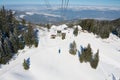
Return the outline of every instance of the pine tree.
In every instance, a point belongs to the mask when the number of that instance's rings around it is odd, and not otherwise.
[[[9,37],[13,50],[14,53],[17,53],[18,49],[19,49],[18,44],[18,37],[13,34],[10,32],[10,39]]]
[[[28,70],[29,69],[29,65],[25,59],[24,58],[23,66],[25,70]]]
[[[4,40],[4,49],[6,54],[8,55],[12,54],[12,51],[9,39],[6,37]]]
[[[76,27],[73,32],[73,33],[76,37],[78,34],[78,27]]]
[[[47,24],[46,26],[48,30],[49,31],[51,27],[50,28],[50,24]]]
[[[66,33],[62,33],[62,40],[64,40],[66,36]]]
[[[77,49],[75,41],[72,41],[74,42],[70,44],[70,46],[69,53],[73,55],[76,55]]]
[[[92,68],[96,69],[98,65],[99,59],[99,50],[97,50],[97,53],[93,56],[95,57],[91,60],[90,64]]]
[[[92,50],[90,46],[90,44],[88,44],[87,48],[84,48],[81,52],[80,57],[79,55],[79,60],[81,63],[85,62],[89,62],[92,68],[96,69],[98,65],[99,59],[99,50],[97,50],[97,53],[93,56]],[[82,47],[81,46],[81,48],[82,48]]]
[[[25,18],[24,20],[23,18],[21,22],[23,26],[24,25],[25,27],[26,22]]]
[[[93,52],[92,54],[92,52],[90,44],[88,44],[87,49],[85,53],[86,53],[86,60],[89,61],[91,60]]]
[[[4,62],[3,61],[2,59],[4,55],[3,45],[1,41],[0,42],[0,64]]]
[[[6,64],[19,49],[23,49],[25,45],[31,46],[33,45],[38,46],[38,38],[36,38],[36,34],[34,34],[34,29],[32,25],[31,27],[31,23],[29,26],[25,26],[26,23],[23,19],[23,25],[22,25],[19,24],[19,21],[16,20],[12,12],[12,10],[5,10],[4,5],[2,9],[0,9],[0,64]],[[21,25],[22,27],[22,28],[21,30]]]

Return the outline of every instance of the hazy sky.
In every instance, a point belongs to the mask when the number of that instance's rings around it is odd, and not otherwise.
[[[73,4],[84,5],[94,5],[107,6],[116,6],[120,7],[120,0],[69,0],[69,4]],[[3,4],[5,5],[10,4],[46,4],[44,3],[49,2],[51,4],[61,4],[62,2],[62,0],[0,0],[0,4],[4,5]],[[64,1],[65,1],[66,0],[64,0]]]

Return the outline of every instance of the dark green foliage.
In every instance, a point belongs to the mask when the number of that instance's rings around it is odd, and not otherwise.
[[[62,33],[62,40],[64,40],[66,36],[66,33]]]
[[[38,40],[36,36],[36,34],[33,27],[31,23],[29,23],[28,29],[25,31],[23,37],[24,35],[24,40],[26,45],[30,47],[34,44],[35,47],[39,46],[38,45],[38,41],[36,40]]]
[[[69,53],[73,55],[76,55],[77,49],[75,41],[72,41],[74,42],[70,44],[70,46]]]
[[[80,20],[78,24],[81,25],[81,26],[83,30],[87,30],[89,32],[93,32],[93,33],[98,35],[102,38],[108,38],[110,33],[110,31],[111,33],[114,27],[114,26],[110,21],[100,20],[102,21],[91,19],[86,19],[84,20]]]
[[[35,40],[34,43],[33,43],[35,47],[38,47],[38,40]]]
[[[24,49],[25,45],[25,43],[22,36],[20,37],[19,38],[18,43],[19,45],[18,44],[19,49]]]
[[[18,48],[16,51],[17,46],[16,48],[16,44],[15,46],[12,44],[15,44],[13,38],[12,36],[11,38],[11,34],[13,36],[12,34],[14,33],[14,28],[17,26],[13,24],[15,21],[11,10],[7,10],[9,11],[5,10],[4,5],[2,9],[0,9],[0,64],[6,64],[12,57],[15,52],[17,52]]]
[[[93,54],[89,43],[86,49],[85,49],[83,53],[85,54],[84,58],[85,56],[85,60],[86,62],[91,60],[92,56],[92,54]]]
[[[79,61],[82,63],[85,62],[89,62],[92,68],[96,69],[98,65],[99,59],[99,51],[97,51],[97,52],[94,56],[93,58],[93,53],[91,49],[90,44],[88,44],[87,48],[84,48],[84,51],[83,49],[79,57]]]
[[[11,33],[10,34],[10,35],[9,39],[11,43],[13,50],[14,53],[18,53],[17,52],[19,48],[19,45],[18,40],[19,40],[17,36],[16,36]]]
[[[27,60],[24,59],[23,66],[25,70],[28,70],[30,68],[28,62],[27,64]]]
[[[33,25],[32,27],[30,23],[28,27],[28,28],[24,33],[23,35],[25,43],[27,46],[31,47],[33,43],[33,38],[34,40],[33,36],[34,37],[33,29]]]
[[[80,62],[84,62],[82,61],[86,62],[90,62],[93,54],[89,43],[86,49],[85,47],[84,50],[83,50],[81,55],[80,56]]]
[[[76,37],[78,34],[78,27],[76,27],[73,32],[73,33]]]
[[[61,32],[63,32],[61,30],[57,30],[57,36],[61,36]]]
[[[12,57],[12,55],[6,55],[5,57],[5,55],[1,57],[0,60],[0,64],[6,64]]]
[[[84,19],[86,20],[82,20],[81,23],[82,28],[88,31],[89,32],[91,32],[93,26],[95,21],[92,19]]]
[[[28,26],[24,26],[26,24],[26,21],[23,21],[23,23],[24,25],[20,25],[19,23],[20,22],[16,20],[13,13],[12,14],[12,10],[5,10],[4,5],[2,9],[0,9],[0,64],[5,64],[11,59],[14,54],[18,52],[19,49],[24,49],[25,44],[26,45],[31,46],[34,44],[37,48],[38,44],[38,38],[36,38],[37,36],[35,33],[34,28],[30,26],[26,27]],[[23,34],[26,33],[25,35]]]
[[[65,24],[70,28],[73,28],[74,24],[70,23],[69,24]]]
[[[60,34],[61,34],[61,30],[57,30],[57,33]]]
[[[99,49],[96,54],[94,56],[90,62],[91,67],[95,69],[97,68],[99,60]]]
[[[25,18],[24,20],[23,18],[21,22],[23,26],[24,25],[25,27],[26,22]]]
[[[120,36],[120,26],[118,26],[111,32],[114,34],[118,36],[119,38]]]
[[[19,41],[19,46],[18,44],[19,49],[24,49],[25,45],[26,44],[22,41]]]
[[[49,31],[51,27],[50,24],[47,24],[46,26],[48,30]]]

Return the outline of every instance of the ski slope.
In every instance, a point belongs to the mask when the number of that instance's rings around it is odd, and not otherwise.
[[[61,25],[59,26],[53,26],[53,28],[51,28],[50,32],[46,31],[48,30],[44,28],[43,29],[39,29],[39,46],[36,48],[32,47],[32,48],[25,47],[25,49],[24,50],[20,50],[18,54],[16,54],[12,60],[6,65],[1,65],[0,72],[0,80],[120,80],[120,38],[119,38],[112,34],[109,35],[111,36],[107,39],[105,39],[97,38],[97,36],[87,32],[79,31],[79,35],[76,37],[74,37],[73,33],[73,29],[69,29],[69,28],[63,32],[66,32],[66,39],[64,40],[61,39],[61,37],[56,37],[55,39],[51,39],[51,34],[55,33],[56,30],[60,28],[67,26],[65,25]],[[70,54],[69,53],[69,44],[74,41],[74,39],[77,45],[77,49],[80,50],[80,46],[86,47],[89,43],[90,44],[92,49],[95,54],[99,48],[99,56],[100,60],[97,69],[93,69],[91,68],[89,63],[80,63],[78,58],[78,54],[77,54],[74,56]],[[22,64],[24,59],[28,59],[26,58],[30,58],[30,68],[28,71],[24,70]],[[58,53],[59,48],[61,51],[61,53]]]

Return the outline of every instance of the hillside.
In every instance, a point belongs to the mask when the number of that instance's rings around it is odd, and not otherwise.
[[[78,36],[74,36],[73,34],[73,30],[72,28],[68,28],[66,25],[55,26],[53,25],[49,31],[46,28],[38,26],[35,27],[38,27],[39,33],[38,38],[39,36],[39,44],[37,48],[31,47],[30,49],[27,47],[26,46],[24,50],[19,50],[17,55],[13,56],[16,58],[13,60],[12,59],[8,65],[2,65],[0,69],[0,80],[119,80],[120,78],[120,53],[120,38],[119,38],[112,34],[110,34],[109,38],[105,39],[98,38],[97,36],[92,33],[88,33],[87,31],[83,31],[79,25],[78,28]],[[76,55],[71,55],[69,52],[69,46],[71,42],[73,42],[74,41],[76,42],[77,50],[79,50],[81,53],[81,50],[80,46],[87,47],[88,44],[90,44],[92,49],[93,53],[96,53],[99,48],[99,61],[98,65],[96,69],[91,68],[90,64],[88,62],[86,63],[80,63],[78,55],[78,51]],[[26,71],[23,67],[22,64],[24,59],[28,59],[26,58],[30,58],[30,69]],[[57,34],[57,30],[61,30],[64,33],[66,33],[66,38],[62,40],[60,34]],[[54,36],[51,35],[55,35],[55,39],[50,38]],[[60,53],[59,51],[60,48]]]
[[[9,63],[9,61],[18,51],[19,50],[25,49],[24,48],[26,45],[30,47],[33,45],[35,45],[37,48],[38,42],[37,35],[37,31],[31,23],[26,23],[24,20],[20,21],[16,20],[16,19],[12,10],[6,10],[4,7],[4,5],[0,10],[0,65],[3,64]]]
[[[11,9],[15,11],[16,13],[16,17],[19,18],[23,18],[30,22],[40,24],[38,23],[43,23],[45,24],[49,22],[50,23],[57,23],[63,20],[63,18],[61,16],[61,5],[52,5],[52,7],[46,7],[46,5],[39,5],[41,4],[35,5],[37,4],[33,5],[29,4],[30,5],[23,4],[21,5],[6,5],[7,9]],[[70,4],[66,11],[65,9],[64,13],[65,20],[81,19],[91,19],[106,20],[113,20],[115,19],[120,18],[120,8],[105,6],[89,6],[85,5],[87,6],[75,5],[71,5],[70,7]]]

